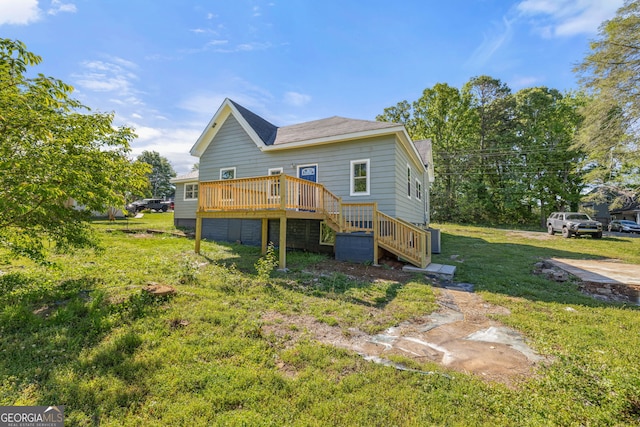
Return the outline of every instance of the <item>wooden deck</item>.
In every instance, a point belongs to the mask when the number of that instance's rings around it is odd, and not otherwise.
[[[262,220],[262,250],[265,251],[267,246],[267,225],[269,219],[280,219],[280,268],[286,268],[286,222],[288,218],[322,220],[335,231],[343,233],[356,232],[372,233],[374,237],[374,264],[378,259],[378,247],[383,248],[423,269],[429,264],[431,256],[429,233],[425,230],[407,222],[389,216],[378,211],[376,203],[345,203],[322,185],[291,176],[281,175],[203,182],[199,182],[199,201],[196,216],[196,252],[199,253],[203,218],[249,218]]]

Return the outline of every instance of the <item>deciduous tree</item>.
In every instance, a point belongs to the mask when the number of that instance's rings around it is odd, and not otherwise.
[[[144,151],[137,158],[138,161],[148,164],[151,168],[151,170],[147,175],[149,183],[149,188],[154,198],[163,198],[172,197],[175,193],[175,187],[170,181],[176,174],[168,159],[162,156],[158,152],[152,151]]]
[[[579,109],[584,103],[584,97],[578,94],[562,94],[557,90],[544,87],[536,87],[520,90],[516,95],[516,113],[514,124],[518,136],[516,152],[520,160],[519,176],[522,182],[526,184],[527,190],[523,199],[530,206],[539,206],[540,221],[543,226],[547,214],[556,210],[572,209],[577,210],[583,187],[583,172],[579,165],[585,155],[581,150],[573,148],[578,130],[583,118],[579,113]]]
[[[518,160],[514,145],[516,140],[512,121],[514,113],[514,100],[509,86],[497,79],[485,75],[473,78],[463,87],[463,91],[469,92],[472,100],[471,106],[476,116],[471,152],[474,166],[467,182],[469,203],[476,211],[475,219],[490,222],[500,222],[508,220],[521,220],[521,214],[514,214],[521,206],[522,182],[514,176],[514,170],[518,165]]]
[[[25,45],[18,41],[0,38],[0,245],[14,254],[22,255],[41,262],[47,261],[43,241],[50,241],[58,251],[82,247],[98,247],[98,241],[88,222],[91,211],[105,212],[109,207],[124,207],[126,192],[143,186],[146,166],[131,162],[128,156],[131,142],[135,135],[130,127],[113,127],[113,114],[93,112],[71,97],[72,87],[57,79],[39,74],[31,78],[27,77],[28,68],[42,62],[40,57],[28,51]]]
[[[640,186],[640,151],[638,147],[640,140],[640,0],[628,1],[617,12],[615,17],[601,25],[598,38],[591,43],[591,51],[575,70],[579,74],[581,83],[585,90],[591,97],[591,101],[584,106],[583,113],[585,121],[580,134],[579,144],[589,155],[587,165],[589,169],[588,179],[596,184],[631,185]]]

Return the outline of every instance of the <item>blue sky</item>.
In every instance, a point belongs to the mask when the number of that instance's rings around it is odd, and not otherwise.
[[[116,113],[116,123],[134,127],[139,137],[133,144],[133,155],[152,149],[169,159],[178,174],[188,172],[197,160],[187,153],[226,96],[232,99],[277,125],[285,125],[334,116],[373,120],[378,113],[400,101],[418,99],[424,89],[441,82],[458,87],[477,75],[490,75],[508,84],[514,92],[525,87],[546,86],[564,91],[578,88],[571,68],[585,56],[601,22],[614,16],[624,0],[364,0],[27,0],[0,0],[0,37],[20,40],[44,60],[34,71],[58,78],[76,88],[73,96],[94,110]]]

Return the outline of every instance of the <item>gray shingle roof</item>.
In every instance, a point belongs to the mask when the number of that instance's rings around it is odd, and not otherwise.
[[[394,123],[352,119],[336,116],[324,119],[316,120],[287,126],[277,127],[234,101],[230,99],[229,100],[246,121],[249,126],[256,132],[265,145],[278,145],[340,136],[363,132],[380,130],[400,126]]]
[[[275,145],[333,137],[350,134],[384,129],[397,127],[399,124],[391,123],[352,119],[335,116],[329,118],[292,125],[280,127],[278,128],[274,144]]]
[[[432,143],[430,139],[424,139],[422,140],[414,141],[414,144],[425,166],[429,164],[429,154],[431,150]]]
[[[238,111],[258,135],[265,145],[272,145],[276,137],[277,127],[239,104],[229,99],[230,102],[235,106]]]
[[[170,180],[172,182],[178,182],[183,181],[196,180],[197,181],[199,176],[199,172],[200,171],[196,170],[195,171],[191,171],[185,174],[180,175],[175,177]]]

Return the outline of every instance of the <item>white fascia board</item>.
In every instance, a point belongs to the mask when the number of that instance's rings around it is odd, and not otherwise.
[[[230,113],[229,108],[230,103],[228,99],[224,101],[210,120],[200,136],[190,150],[191,155],[199,158],[207,147],[220,128],[217,124],[219,122],[223,122],[227,118]]]
[[[412,156],[413,160],[417,163],[423,172],[428,172],[427,167],[423,163],[423,161],[420,155],[403,125],[401,131],[402,132],[398,132],[399,139],[404,146],[408,153]],[[430,160],[430,164],[432,164],[432,160]],[[429,156],[431,158],[431,151]]]
[[[198,177],[190,177],[188,178],[174,178],[170,179],[170,182],[173,183],[189,183],[193,182],[194,183],[198,183],[199,181]]]
[[[249,136],[259,149],[262,149],[264,146],[263,142],[257,134],[238,111],[227,97],[207,125],[205,129],[191,149],[190,154],[199,158],[204,152],[226,120],[229,115],[233,115],[239,123],[243,129]]]

